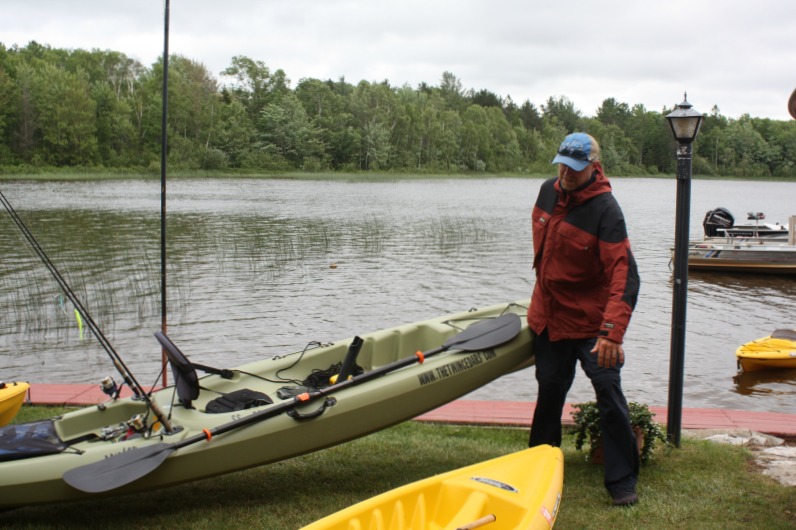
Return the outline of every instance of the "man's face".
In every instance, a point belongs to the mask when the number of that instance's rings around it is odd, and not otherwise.
[[[589,179],[593,171],[592,164],[588,164],[582,171],[576,171],[565,164],[559,162],[558,169],[558,175],[561,188],[567,191],[573,191],[586,183]]]

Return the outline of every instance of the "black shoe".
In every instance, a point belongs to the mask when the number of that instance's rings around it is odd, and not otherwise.
[[[613,506],[630,506],[636,504],[639,500],[638,496],[635,492],[631,491],[620,491],[613,495]]]

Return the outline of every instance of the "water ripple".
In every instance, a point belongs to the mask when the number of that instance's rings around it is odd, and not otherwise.
[[[169,183],[167,295],[169,334],[196,362],[226,366],[302,349],[310,341],[331,341],[451,312],[507,301],[528,299],[533,286],[530,212],[541,180],[533,179],[414,180],[386,182],[316,182],[257,179],[177,179]],[[156,381],[161,351],[152,334],[161,327],[159,182],[133,180],[100,182],[8,182],[2,189],[141,382]],[[789,370],[773,376],[742,374],[738,379],[734,352],[738,345],[782,327],[796,327],[796,279],[692,273],[689,278],[686,339],[684,406],[796,412],[796,374]],[[106,355],[90,335],[81,339],[70,306],[59,301],[62,294],[6,215],[0,222],[0,314],[0,379],[92,383],[113,370]],[[666,406],[668,393],[672,292],[670,258],[674,229],[675,179],[623,179],[613,179],[614,192],[622,204],[642,280],[641,295],[626,338],[623,383],[629,400]],[[693,181],[690,234],[699,238],[704,211],[723,205],[737,214],[765,209],[768,219],[784,222],[791,213],[788,198],[796,195],[796,183]],[[535,400],[535,386],[532,369],[508,375],[470,395],[480,399]],[[594,396],[587,378],[579,372],[568,400],[585,402]]]

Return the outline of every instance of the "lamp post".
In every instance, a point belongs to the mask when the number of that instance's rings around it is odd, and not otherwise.
[[[674,111],[666,116],[678,145],[677,154],[677,184],[673,298],[670,362],[669,389],[667,416],[667,435],[670,442],[680,448],[683,389],[685,333],[688,272],[688,252],[692,155],[692,144],[698,133],[704,115],[693,109],[685,93],[684,101],[676,106]]]

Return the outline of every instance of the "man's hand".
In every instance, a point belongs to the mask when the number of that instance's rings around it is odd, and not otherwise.
[[[598,356],[597,362],[599,367],[607,368],[624,364],[624,352],[621,344],[612,341],[604,337],[599,337],[591,353],[596,353]]]

